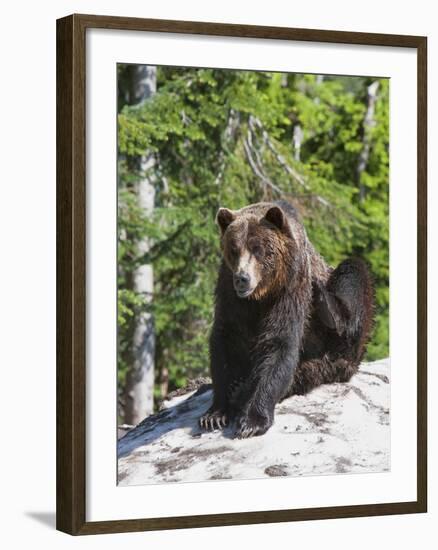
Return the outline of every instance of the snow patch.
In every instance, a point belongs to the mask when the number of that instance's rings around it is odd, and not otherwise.
[[[275,423],[265,435],[245,440],[233,439],[235,426],[226,427],[223,431],[205,432],[199,428],[198,419],[211,405],[212,391],[206,386],[184,395],[180,395],[166,402],[162,411],[147,418],[126,434],[118,443],[118,485],[139,485],[164,482],[188,482],[224,479],[250,479],[283,476],[326,475],[332,474],[377,472],[388,471],[390,467],[390,360],[386,359],[370,363],[363,363],[358,372],[348,383],[324,385],[303,396],[291,396],[276,407]]]

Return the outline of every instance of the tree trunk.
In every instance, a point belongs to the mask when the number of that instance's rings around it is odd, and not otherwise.
[[[364,120],[363,127],[363,146],[359,158],[357,169],[357,178],[359,189],[359,198],[361,202],[365,199],[366,190],[364,185],[362,184],[361,177],[367,166],[369,158],[371,145],[371,130],[375,124],[375,120],[374,116],[375,112],[375,105],[377,98],[377,93],[379,85],[379,81],[374,81],[367,89],[367,109]]]
[[[132,340],[131,363],[127,377],[125,397],[125,424],[136,424],[153,412],[155,338],[152,314],[143,310],[137,313],[134,319],[134,327]],[[130,73],[129,104],[141,104],[148,100],[156,91],[156,67],[133,65],[129,67]],[[155,191],[153,174],[154,158],[151,154],[138,158],[138,166],[142,177],[135,186],[139,205],[147,216],[151,215],[154,207]],[[145,264],[137,267],[133,274],[132,285],[135,292],[145,297],[147,302],[152,301],[153,287],[153,266]],[[149,251],[151,244],[147,238],[137,242],[137,253],[139,257],[143,256]]]
[[[297,123],[294,127],[293,134],[293,144],[294,160],[298,161],[299,163],[300,159],[300,156],[301,146],[303,138],[303,131],[300,125]]]

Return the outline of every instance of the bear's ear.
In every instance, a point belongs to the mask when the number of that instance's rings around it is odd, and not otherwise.
[[[220,208],[217,213],[216,220],[220,228],[222,234],[224,234],[227,228],[235,219],[235,214],[230,210],[226,208]]]
[[[288,223],[282,210],[278,206],[273,206],[267,211],[265,215],[265,219],[276,227],[281,231],[290,236],[290,232],[289,228]]]

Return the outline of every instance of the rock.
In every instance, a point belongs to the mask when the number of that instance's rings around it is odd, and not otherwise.
[[[199,428],[198,419],[211,404],[212,392],[210,384],[203,384],[195,391],[181,395],[181,391],[166,403],[160,412],[147,418],[118,441],[118,484],[123,485],[138,485],[163,482],[184,482],[226,479],[250,479],[283,476],[324,475],[331,474],[377,472],[388,471],[390,467],[390,431],[389,414],[390,392],[390,361],[386,360],[362,364],[358,373],[348,383],[324,385],[303,396],[291,396],[276,407],[275,423],[265,435],[245,440],[234,439],[234,425],[222,431],[206,432]]]

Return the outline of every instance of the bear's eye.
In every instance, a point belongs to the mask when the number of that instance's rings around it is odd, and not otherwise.
[[[261,245],[259,244],[252,244],[250,250],[253,255],[257,256],[261,256],[263,253],[263,249]]]
[[[236,257],[238,254],[238,247],[236,243],[231,243],[229,248],[230,254],[234,257]]]

